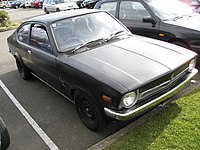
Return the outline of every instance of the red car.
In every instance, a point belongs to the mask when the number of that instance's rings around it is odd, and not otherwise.
[[[36,8],[42,8],[43,4],[43,0],[35,0],[33,3],[33,7]]]

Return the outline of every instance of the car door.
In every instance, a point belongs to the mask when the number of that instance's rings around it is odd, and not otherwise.
[[[36,23],[31,25],[30,36],[30,45],[28,51],[28,59],[30,66],[31,71],[38,77],[52,86],[56,88],[59,86],[57,71],[57,64],[56,57],[53,53],[51,46],[46,28],[44,25]]]
[[[53,6],[53,0],[47,0],[46,7],[49,12],[55,11],[54,10],[54,8],[53,8],[55,4]]]
[[[159,26],[159,22],[153,24],[149,22],[144,23],[143,20],[144,17],[151,17],[154,19],[155,19],[150,12],[143,2],[138,0],[123,0],[119,2],[118,8],[118,12],[116,17],[129,29],[132,33],[140,35],[154,38],[158,38],[159,34],[159,30],[158,32]]]

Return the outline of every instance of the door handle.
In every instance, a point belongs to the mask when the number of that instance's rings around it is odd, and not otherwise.
[[[27,51],[30,56],[32,52],[31,50],[30,50]]]

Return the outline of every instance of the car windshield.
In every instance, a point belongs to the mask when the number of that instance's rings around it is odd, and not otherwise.
[[[174,19],[179,19],[185,16],[190,16],[195,12],[192,9],[185,4],[176,0],[148,0],[147,2],[151,8],[154,13],[162,20],[164,21]]]
[[[86,43],[99,42],[100,39],[109,39],[118,33],[117,35],[125,34],[130,32],[125,28],[112,17],[108,14],[104,12],[99,12],[97,13],[93,13],[66,19],[58,21],[52,24],[52,25],[54,36],[60,52],[65,52],[71,50],[79,48],[77,47],[82,47],[82,45],[86,45]]]

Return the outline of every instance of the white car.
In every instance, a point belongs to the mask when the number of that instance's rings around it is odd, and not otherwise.
[[[9,1],[2,1],[0,0],[0,8],[3,8],[4,9],[11,6],[11,2]]]
[[[78,9],[79,8],[77,4],[74,2],[67,2],[64,0],[45,0],[43,4],[43,9],[46,14],[48,14],[50,12],[56,12],[68,10],[74,9]]]
[[[25,0],[25,8],[29,7],[29,8],[33,7],[33,0]]]

